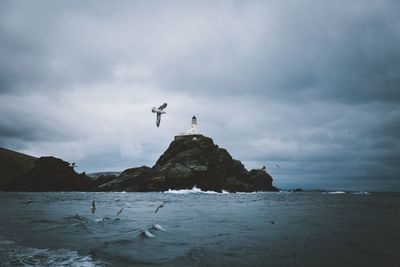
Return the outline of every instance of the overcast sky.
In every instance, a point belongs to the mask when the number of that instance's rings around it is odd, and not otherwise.
[[[233,157],[242,161],[248,169],[266,166],[273,177],[275,185],[282,188],[320,188],[377,191],[400,191],[400,2],[387,0],[307,1],[34,1],[4,1],[0,1],[0,146],[36,156],[52,155],[77,164],[79,172],[120,171],[130,167],[145,165],[152,166],[177,134],[189,128],[192,115],[197,115],[200,132],[214,139],[216,144],[227,149]],[[165,102],[169,103],[159,129],[155,125],[155,116],[150,109]]]

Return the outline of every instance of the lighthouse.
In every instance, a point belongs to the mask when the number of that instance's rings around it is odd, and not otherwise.
[[[197,119],[195,115],[193,115],[191,123],[191,134],[196,134],[197,132]]]
[[[190,139],[197,140],[197,138],[202,136],[204,135],[199,134],[197,130],[198,122],[197,124],[197,119],[195,115],[194,114],[191,120],[191,128],[187,130],[184,132],[182,132],[175,136],[175,140],[185,139],[189,138]]]

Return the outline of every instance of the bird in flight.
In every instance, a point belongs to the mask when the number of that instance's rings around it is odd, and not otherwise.
[[[280,168],[280,165],[276,163],[275,163],[277,168]]]
[[[94,214],[96,209],[95,200],[93,200],[92,203],[92,209],[91,207],[92,214]]]
[[[158,210],[164,207],[164,204],[168,202],[169,201],[165,201],[160,205],[159,205],[155,211],[156,214]]]
[[[167,103],[162,104],[159,108],[153,107],[152,110],[153,113],[157,113],[156,116],[156,126],[159,127],[161,119],[161,114],[165,114],[167,113],[163,110],[167,107]]]
[[[124,207],[123,207],[118,211],[117,216],[121,214],[124,209]]]

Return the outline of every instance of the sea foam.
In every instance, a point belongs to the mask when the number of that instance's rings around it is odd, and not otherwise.
[[[195,193],[212,194],[228,194],[228,192],[223,190],[222,189],[222,193],[214,191],[203,191],[195,186],[191,189],[187,189],[175,190],[168,189],[170,190],[164,192],[164,193],[181,194],[191,194]]]
[[[345,194],[345,192],[343,191],[332,191],[328,192],[323,192],[323,194]]]
[[[3,263],[7,262],[11,265],[4,265],[7,266],[77,266],[89,267],[96,266],[103,266],[102,262],[96,262],[89,256],[82,256],[77,253],[78,252],[66,249],[58,249],[54,250],[50,249],[35,248],[22,246],[18,245],[13,245],[12,248],[10,247],[7,254],[3,255],[2,256],[0,252],[0,258],[2,258]],[[4,243],[0,245],[4,246]]]

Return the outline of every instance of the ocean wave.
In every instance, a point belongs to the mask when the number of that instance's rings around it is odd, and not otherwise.
[[[75,267],[82,266],[86,267],[99,266],[105,266],[105,263],[97,262],[92,259],[91,256],[80,256],[77,251],[73,251],[66,249],[58,249],[54,250],[48,249],[43,249],[28,247],[17,245],[12,241],[8,241],[2,240],[0,243],[1,248],[0,253],[0,257],[4,265],[1,266],[77,266]],[[10,245],[6,247],[5,245]]]
[[[256,191],[252,192],[236,192],[233,194],[242,195],[246,195],[259,194],[263,194],[268,193],[270,192],[262,191]],[[280,191],[279,193],[281,193]]]
[[[362,195],[368,195],[371,193],[364,191],[357,191],[359,192],[354,192],[351,194]]]
[[[100,217],[102,218],[98,218],[93,221],[97,222],[100,222],[111,221],[112,219],[108,217]]]
[[[142,232],[142,234],[144,237],[148,237],[151,238],[156,236],[148,230],[146,230]]]
[[[87,222],[91,221],[87,218],[83,216],[79,216],[78,214],[73,215],[75,216],[70,216],[63,218],[63,222],[64,221],[68,223],[73,222]]]
[[[6,245],[11,245],[15,243],[15,241],[6,240],[2,240],[1,238],[0,243],[0,247]]]
[[[203,191],[195,186],[191,189],[187,189],[175,190],[168,189],[170,190],[164,192],[164,193],[181,194],[191,194],[195,193],[212,194],[228,194],[229,192],[222,190],[222,193],[214,191]]]
[[[323,192],[323,194],[344,194],[347,192],[341,191],[331,191],[327,192]]]
[[[151,229],[158,230],[165,232],[167,231],[159,224],[154,224],[151,228]]]

